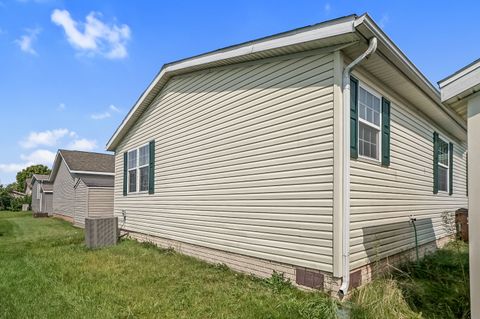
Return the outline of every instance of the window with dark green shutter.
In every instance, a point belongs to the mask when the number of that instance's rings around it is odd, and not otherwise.
[[[391,105],[389,100],[383,97],[359,82],[359,81],[352,77],[351,80],[351,87],[350,132],[351,130],[350,139],[351,158],[356,158],[360,157],[379,161],[384,166],[390,166],[390,119]]]
[[[149,189],[149,194],[154,194],[154,185],[155,179],[154,175],[155,171],[155,141],[153,140],[149,142],[149,184],[148,191]]]
[[[449,187],[448,185],[449,191],[449,195],[452,195],[453,193],[453,153],[453,143],[449,143]]]
[[[350,95],[350,156],[355,159],[358,158],[358,80],[352,77],[351,76],[350,83],[351,90]]]
[[[127,176],[128,172],[127,169],[128,159],[128,155],[126,151],[124,154],[123,177],[123,196],[126,196],[127,194]]]
[[[390,166],[390,101],[383,97],[382,98],[382,152],[382,156],[381,161],[383,166]]]
[[[137,148],[128,151],[124,158],[124,194],[133,193],[142,193],[147,192],[150,194],[154,194],[154,164],[155,148],[154,141],[152,141],[147,144]]]

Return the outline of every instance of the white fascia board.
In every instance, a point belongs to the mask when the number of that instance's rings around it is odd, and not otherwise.
[[[408,70],[414,74],[414,78],[410,77],[408,78],[419,87],[422,91],[426,93],[437,106],[443,112],[462,129],[466,132],[467,128],[466,123],[453,111],[445,106],[441,101],[441,96],[440,92],[419,70],[407,57],[388,37],[367,14],[364,14],[355,21],[355,28],[361,24],[364,24],[368,29],[388,50],[408,68]],[[415,78],[420,81],[416,82]]]
[[[96,175],[111,176],[115,176],[115,173],[104,172],[86,171],[69,171],[73,174],[90,175]]]
[[[449,76],[439,81],[438,82],[440,88],[442,88],[447,85],[476,70],[480,68],[480,59],[479,59],[461,69]]]
[[[300,30],[296,33],[288,32],[284,36],[280,35],[265,38],[265,39],[217,51],[170,64],[164,65],[158,75],[141,96],[122,122],[108,142],[105,149],[112,152],[118,137],[123,133],[124,128],[132,119],[136,112],[151,92],[160,82],[168,77],[170,73],[211,63],[269,50],[307,42],[349,33],[353,33],[355,30],[354,24],[356,17],[353,15],[347,17],[334,20],[305,31]]]
[[[465,97],[470,94],[468,93],[472,94],[479,90],[480,82],[480,61],[476,67],[477,68],[469,68],[469,72],[462,72],[458,76],[457,74],[453,77],[444,82],[441,82],[441,95],[442,101],[448,103],[450,99],[458,97],[460,95],[465,95],[461,97]],[[470,90],[472,92],[467,92]]]

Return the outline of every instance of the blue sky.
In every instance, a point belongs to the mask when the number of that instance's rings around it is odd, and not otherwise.
[[[120,1],[0,0],[0,155],[0,185],[14,181],[16,172],[30,163],[43,163],[50,166],[56,150],[62,148],[103,151],[105,144],[130,108],[164,63],[245,41],[351,14],[368,12],[394,41],[433,83],[479,57],[480,43],[477,39],[477,22],[480,2],[374,1],[230,1]]]

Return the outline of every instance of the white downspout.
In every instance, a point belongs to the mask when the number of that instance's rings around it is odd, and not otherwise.
[[[350,74],[354,67],[367,57],[375,52],[377,48],[377,38],[375,36],[370,40],[368,49],[347,66],[345,68],[343,72],[342,82],[343,102],[343,166],[344,182],[343,195],[342,228],[343,237],[342,248],[342,284],[339,290],[340,294],[345,296],[348,292],[350,281],[350,115]]]

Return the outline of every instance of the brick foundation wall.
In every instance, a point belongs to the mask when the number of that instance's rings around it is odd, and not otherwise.
[[[350,285],[351,289],[360,287],[372,281],[375,277],[392,271],[392,266],[396,267],[406,262],[416,260],[416,250],[414,248],[388,257],[361,267],[351,270]],[[449,242],[454,239],[454,236],[447,236],[423,245],[419,246],[419,258],[421,259],[426,255],[434,252],[438,249],[444,247]]]
[[[285,278],[289,280],[296,286],[302,289],[310,290],[313,288],[321,290],[336,297],[342,281],[341,278],[336,278],[330,273],[320,271],[261,259],[228,252],[181,242],[134,232],[128,232],[128,236],[133,239],[143,242],[149,242],[166,249],[172,248],[176,251],[183,254],[194,257],[212,264],[224,264],[234,271],[251,275],[261,278],[269,278],[274,272],[283,273]],[[351,288],[357,288],[369,282],[376,276],[391,271],[393,267],[410,260],[415,260],[416,253],[414,248],[406,251],[383,259],[358,268],[351,271]],[[420,259],[426,254],[433,252],[447,243],[454,237],[445,237],[419,247],[419,253]],[[303,286],[304,283],[309,287]]]

